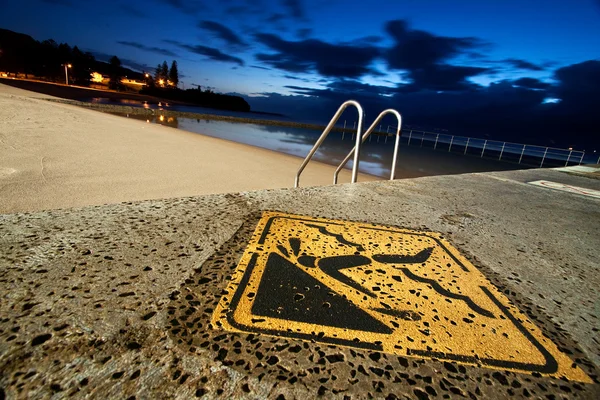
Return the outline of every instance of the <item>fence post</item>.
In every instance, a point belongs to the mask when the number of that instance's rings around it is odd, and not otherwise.
[[[464,152],[464,155],[466,155],[470,139],[469,137],[467,140],[467,141]]]
[[[584,152],[583,150],[582,155],[580,159],[579,165],[581,165],[584,157],[585,155],[585,150]]]
[[[436,135],[436,140],[434,146],[434,151],[437,147],[438,140],[439,138],[439,134]]]
[[[523,157],[526,146],[527,145],[523,145],[523,147],[519,160],[518,164],[520,164]]]
[[[389,135],[389,131],[390,127],[388,124],[386,133]]]
[[[570,150],[567,160],[565,164],[565,167],[569,165],[568,164],[570,160],[572,154],[572,150]]]
[[[423,146],[424,134],[424,132],[420,132],[422,133],[422,138],[420,146],[421,148]]]
[[[503,142],[503,144],[499,158],[500,161],[502,156],[503,154],[503,150],[504,152],[506,142]]]
[[[353,130],[356,129],[356,121],[354,121],[353,128]]]
[[[379,130],[379,134],[380,132],[381,134],[382,124],[380,124]]]
[[[546,147],[544,154],[542,158],[541,165],[540,163],[540,168],[542,168],[543,164],[544,161],[548,150],[548,147]]]
[[[448,152],[452,151],[451,150],[451,147],[453,142],[454,136],[452,136],[451,139]]]
[[[487,140],[485,140],[481,155],[481,159],[483,157],[485,149],[487,144]]]
[[[344,120],[344,125],[342,135],[342,140],[344,140],[346,125],[346,120]]]
[[[410,143],[412,135],[412,129],[409,133],[409,136],[407,145],[410,145]]]
[[[600,164],[600,156],[597,162],[597,164]]]

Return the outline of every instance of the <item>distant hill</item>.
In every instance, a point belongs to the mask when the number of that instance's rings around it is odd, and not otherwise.
[[[11,73],[17,73],[34,76],[51,80],[60,81],[64,80],[64,64],[72,64],[69,75],[79,85],[89,84],[90,72],[96,72],[105,75],[111,74],[111,64],[96,60],[92,53],[80,51],[77,46],[71,47],[65,43],[57,43],[51,39],[40,42],[28,35],[0,28],[0,71]],[[120,74],[131,79],[144,80],[144,74],[121,66]]]

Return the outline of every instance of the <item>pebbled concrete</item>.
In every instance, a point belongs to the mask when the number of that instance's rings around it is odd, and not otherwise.
[[[541,179],[599,190],[600,181],[549,170],[524,171],[460,175],[299,189],[285,189],[140,202],[0,216],[0,397],[15,398],[84,397],[105,398],[292,398],[321,396],[339,398],[422,398],[447,395],[486,398],[564,396],[586,398],[600,398],[597,368],[600,363],[599,322],[600,200],[533,186],[525,183]],[[209,327],[211,316],[262,209],[336,219],[362,221],[440,232],[476,265],[564,351],[597,383],[582,384],[538,376],[404,357],[272,337],[224,332]]]

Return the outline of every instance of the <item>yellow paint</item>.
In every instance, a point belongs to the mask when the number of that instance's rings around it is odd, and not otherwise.
[[[381,351],[396,355],[443,359],[492,368],[528,373],[535,371],[551,376],[592,383],[591,379],[578,367],[573,368],[571,359],[559,351],[556,345],[542,334],[539,328],[517,308],[474,266],[438,234],[355,222],[337,221],[270,212],[264,212],[231,281],[213,315],[213,325],[230,331],[265,332],[280,336],[299,337],[295,334],[307,334],[316,341],[341,340],[343,345],[351,346],[355,343],[380,344]],[[266,264],[267,257],[272,253],[279,253],[302,271],[331,289],[334,296],[344,296],[353,304],[390,328],[392,333],[384,334],[253,315],[252,308],[255,297],[251,293],[257,292]],[[315,256],[317,261],[325,257],[356,254],[357,247],[339,242],[340,236],[346,241],[361,245],[360,254],[371,259],[371,264],[340,270],[343,274],[370,291],[377,296],[372,297],[332,277],[319,268],[309,268],[300,264],[289,243],[289,238],[299,238],[301,242],[300,255]],[[413,255],[431,248],[430,257],[423,264],[396,264],[374,261],[382,255]],[[558,365],[554,373],[545,373],[539,370],[547,361],[542,351],[547,351]],[[253,256],[256,261],[244,284],[240,285]],[[235,309],[229,307],[237,290],[240,297]],[[317,227],[324,227],[331,235],[321,233]],[[376,310],[384,308],[391,311],[384,313]],[[286,255],[281,250],[277,246],[286,247]]]

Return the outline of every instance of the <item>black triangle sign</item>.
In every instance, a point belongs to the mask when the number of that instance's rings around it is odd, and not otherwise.
[[[252,308],[252,315],[261,316],[335,327],[379,333],[388,334],[392,332],[390,328],[373,317],[311,276],[277,253],[270,253]]]

